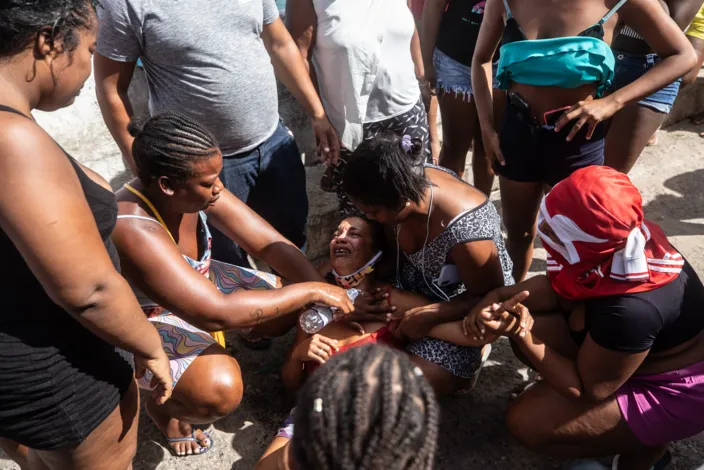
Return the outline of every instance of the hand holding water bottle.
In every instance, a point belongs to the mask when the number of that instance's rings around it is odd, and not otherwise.
[[[346,290],[336,286],[321,283],[315,290],[313,297],[313,303],[324,305],[333,308],[346,315],[354,310],[354,299],[351,300]]]
[[[299,322],[301,327],[306,333],[311,334],[316,333],[333,320],[337,316],[345,316],[355,309],[353,303],[359,292],[357,289],[350,289],[346,291],[338,287],[330,285],[325,285],[325,287],[320,289],[320,297],[315,297],[315,304],[313,305],[301,315]]]

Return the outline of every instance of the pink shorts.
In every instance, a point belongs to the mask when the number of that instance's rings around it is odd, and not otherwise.
[[[657,375],[635,376],[628,380],[616,393],[618,404],[625,421],[640,441],[647,446],[656,446],[683,439],[693,436],[704,430],[704,361],[686,368]]]

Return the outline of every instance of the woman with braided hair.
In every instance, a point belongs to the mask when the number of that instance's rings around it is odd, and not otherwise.
[[[347,351],[332,358],[311,377],[299,393],[296,408],[254,470],[346,470],[369,469],[402,470],[430,470],[434,467],[439,410],[434,394],[419,368],[414,366],[404,354],[382,346],[369,345]]]
[[[229,414],[238,406],[242,396],[242,378],[238,362],[225,351],[223,333],[210,333],[244,328],[264,336],[283,334],[294,325],[296,311],[310,303],[322,303],[350,313],[352,306],[344,290],[326,283],[297,247],[272,228],[269,224],[224,187],[219,178],[222,167],[222,155],[212,135],[200,125],[181,115],[166,113],[129,126],[135,138],[132,148],[138,176],[117,192],[119,215],[113,238],[120,254],[124,274],[132,286],[144,313],[159,332],[171,365],[174,387],[172,399],[162,405],[149,399],[145,410],[166,437],[170,447],[177,456],[200,454],[211,448],[212,442],[207,433],[193,427],[194,423],[211,423]],[[210,223],[253,255],[265,261],[289,280],[301,283],[284,286],[276,276],[211,260]],[[149,389],[149,381],[142,380],[139,385]]]

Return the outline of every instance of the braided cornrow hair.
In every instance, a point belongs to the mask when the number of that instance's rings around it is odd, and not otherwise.
[[[418,368],[414,367],[406,355],[387,347],[368,345],[336,355],[310,377],[300,392],[294,416],[295,431],[292,443],[295,461],[298,468],[309,470],[432,470],[434,463],[439,415],[438,406],[432,390]]]
[[[213,157],[219,150],[216,140],[210,132],[194,121],[182,115],[171,113],[163,113],[150,118],[135,120],[128,127],[130,134],[135,137],[132,147],[133,156],[136,164],[138,177],[146,184],[153,179],[164,176],[178,182],[184,182],[194,175],[193,162]]]

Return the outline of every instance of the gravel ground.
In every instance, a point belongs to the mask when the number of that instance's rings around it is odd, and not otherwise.
[[[234,354],[242,366],[246,388],[242,405],[235,413],[215,424],[216,447],[206,455],[179,459],[171,456],[163,447],[164,439],[144,414],[140,423],[140,442],[134,465],[135,470],[174,469],[251,469],[291,407],[291,400],[285,393],[277,374],[278,365],[290,344],[291,336],[275,340],[272,350],[255,353],[243,347],[233,338]],[[506,342],[499,341],[472,395],[444,399],[442,403],[443,416],[439,441],[440,447],[437,468],[443,470],[466,469],[555,469],[564,467],[565,462],[545,458],[523,450],[509,436],[501,418],[512,388],[526,380],[526,369],[514,359]],[[646,150],[631,175],[642,192],[648,218],[659,223],[700,274],[704,273],[704,141],[698,135],[704,128],[685,123],[660,131],[660,144]],[[74,156],[110,180],[115,188],[125,180],[124,166],[95,106],[93,86],[90,81],[73,107],[49,115],[36,113],[40,123]],[[693,470],[704,463],[704,434],[672,445],[675,458],[672,468],[678,470]],[[537,250],[533,270],[537,272],[544,270],[544,252]],[[0,453],[0,470],[18,469],[15,465]],[[313,192],[312,206],[319,207],[327,204],[317,192]]]

